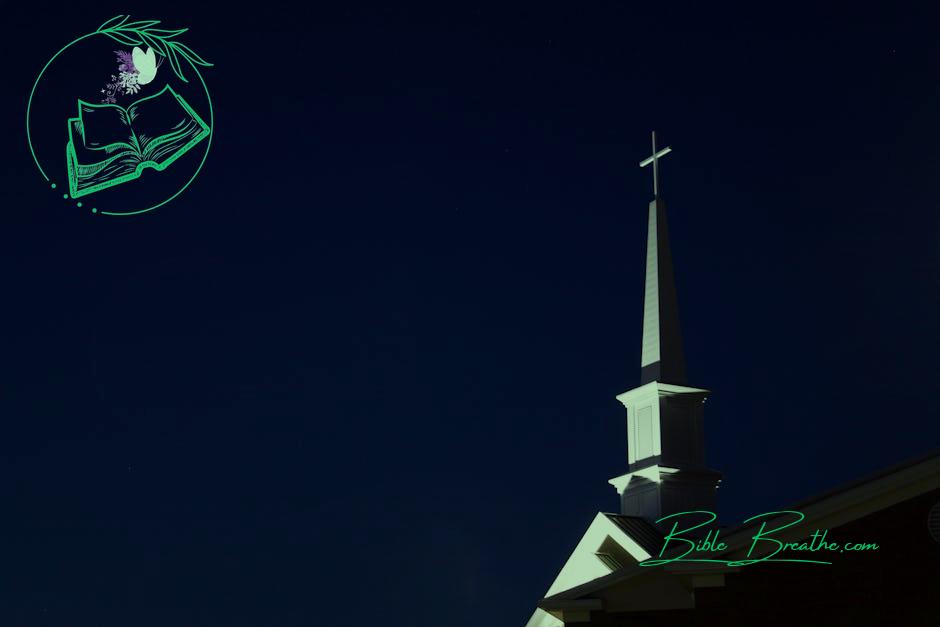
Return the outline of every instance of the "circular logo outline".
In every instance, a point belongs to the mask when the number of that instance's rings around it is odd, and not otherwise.
[[[34,149],[30,129],[30,121],[31,106],[37,87],[45,72],[57,57],[70,47],[85,39],[98,35],[108,36],[124,44],[134,43],[122,31],[135,32],[142,41],[153,47],[153,35],[147,33],[146,28],[155,26],[161,22],[154,20],[149,20],[127,24],[128,16],[119,15],[105,22],[95,31],[81,36],[66,44],[48,60],[34,81],[27,104],[26,119],[26,130],[28,146],[36,166],[47,183],[51,180],[41,165]],[[211,63],[205,62],[188,47],[182,46],[189,52],[181,54],[195,73],[202,87],[207,100],[209,111],[209,133],[204,154],[194,173],[177,191],[161,202],[140,210],[124,212],[98,211],[94,208],[92,212],[112,216],[124,216],[137,215],[154,210],[172,201],[190,186],[200,172],[209,153],[214,132],[214,111],[210,93],[198,65],[212,67]],[[175,73],[185,82],[189,82],[182,74],[178,59],[173,58],[171,62]],[[164,31],[179,34],[189,29],[182,29],[175,31]],[[127,28],[134,25],[138,28]]]

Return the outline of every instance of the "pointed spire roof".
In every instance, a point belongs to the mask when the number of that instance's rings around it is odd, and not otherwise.
[[[657,152],[654,131],[652,156],[640,163],[641,167],[652,163],[654,175],[654,199],[650,202],[649,209],[641,368],[641,385],[654,381],[682,385],[686,383],[685,363],[669,239],[665,204],[659,194],[658,171],[658,159],[672,150],[668,147]]]

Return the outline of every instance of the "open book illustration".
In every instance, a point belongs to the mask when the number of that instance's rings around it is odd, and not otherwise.
[[[114,104],[93,104],[78,99],[78,117],[68,119],[68,141],[66,152],[70,195],[74,198],[93,193],[138,178],[147,166],[162,171],[208,135],[211,130],[189,104],[168,85],[156,94],[140,99],[125,108]]]

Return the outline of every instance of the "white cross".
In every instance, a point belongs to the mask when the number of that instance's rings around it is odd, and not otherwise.
[[[658,159],[671,151],[671,147],[667,147],[657,152],[656,146],[655,131],[652,131],[652,155],[639,163],[640,167],[644,167],[652,163],[653,167],[654,198],[658,197]]]

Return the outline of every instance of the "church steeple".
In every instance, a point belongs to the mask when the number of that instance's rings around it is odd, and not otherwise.
[[[672,150],[667,148],[657,151],[653,132],[653,154],[639,165],[653,165],[654,197],[649,206],[641,372],[640,386],[618,396],[627,411],[628,473],[610,480],[621,496],[622,514],[641,516],[653,520],[673,512],[713,508],[714,498],[721,474],[705,467],[703,405],[710,391],[687,386],[671,253],[669,244],[665,205],[659,193],[658,159]]]
[[[659,193],[659,158],[671,152],[671,146],[657,152],[655,130],[652,134],[652,155],[640,162],[640,168],[652,164],[654,197],[649,206],[643,328],[643,337],[641,363],[641,385],[653,381],[661,381],[680,385],[685,383],[685,364],[682,344],[665,205]]]
[[[667,382],[681,385],[686,382],[685,364],[669,240],[665,204],[660,196],[650,202],[649,208],[641,367],[641,384],[657,381]]]

